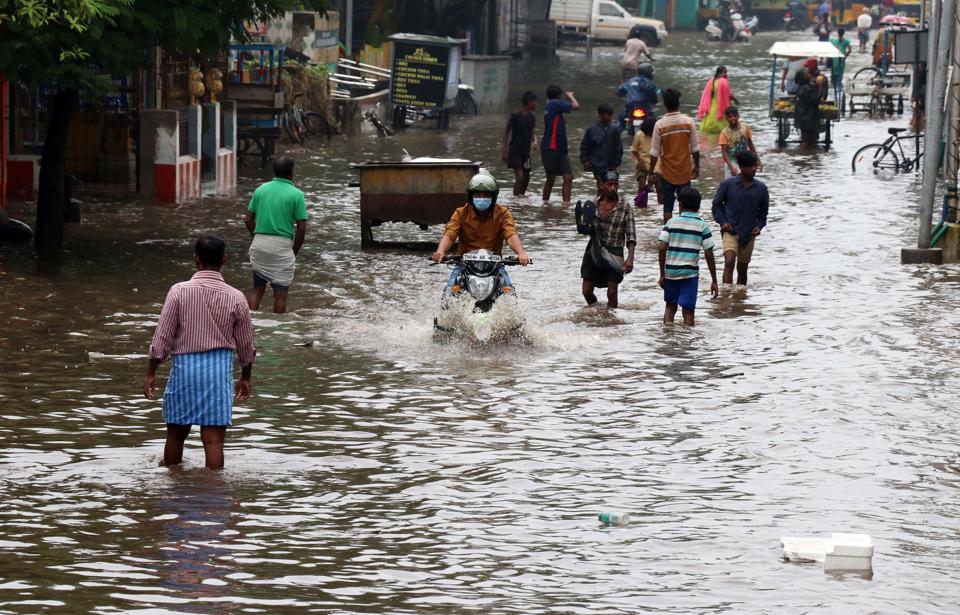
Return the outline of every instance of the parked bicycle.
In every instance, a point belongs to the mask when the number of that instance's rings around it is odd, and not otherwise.
[[[456,102],[457,111],[461,114],[474,115],[478,115],[478,106],[475,98],[473,94],[474,88],[467,84],[459,83],[458,88]]]
[[[280,119],[280,123],[291,142],[296,143],[303,143],[307,138],[323,134],[329,138],[333,135],[333,131],[321,113],[305,110],[296,103],[297,99],[303,97],[302,92],[293,96],[294,100],[284,108],[284,112]]]
[[[881,144],[868,144],[859,149],[854,155],[851,163],[853,172],[867,169],[871,170],[876,174],[895,174],[901,172],[907,173],[911,171],[919,170],[922,153],[923,133],[916,133],[900,135],[909,129],[903,128],[888,128],[889,137]],[[905,149],[902,142],[914,142],[912,155],[908,154],[909,146]]]

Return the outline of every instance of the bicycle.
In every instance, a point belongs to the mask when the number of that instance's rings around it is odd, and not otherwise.
[[[297,104],[296,99],[305,95],[301,93],[294,95],[294,101],[285,106],[284,112],[280,119],[280,123],[291,142],[296,143],[303,143],[307,137],[312,137],[322,133],[329,138],[334,133],[321,113],[310,111],[306,111]]]
[[[457,111],[461,114],[474,115],[478,115],[478,106],[473,93],[474,88],[467,84],[459,83],[456,100]]]
[[[900,136],[909,129],[903,128],[888,128],[889,137],[881,144],[869,144],[862,147],[854,154],[851,164],[853,173],[856,173],[858,165],[862,168],[872,169],[875,174],[895,174],[901,172],[907,173],[913,170],[919,170],[923,154],[922,149],[923,132]],[[915,156],[909,156],[900,142],[913,139]],[[895,151],[899,151],[899,157]]]

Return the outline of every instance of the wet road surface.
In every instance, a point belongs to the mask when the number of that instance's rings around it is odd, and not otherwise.
[[[474,612],[956,613],[960,451],[956,423],[958,336],[953,321],[960,269],[899,265],[899,248],[915,244],[917,179],[911,174],[886,181],[850,174],[851,153],[907,120],[846,119],[837,126],[834,150],[815,154],[773,149],[774,129],[766,114],[769,44],[783,34],[763,33],[750,45],[732,47],[677,33],[657,53],[657,84],[682,88],[688,112],[718,63],[727,64],[743,118],[753,126],[772,200],[769,225],[757,242],[748,290],[725,288],[714,302],[701,293],[697,328],[662,327],[656,260],[657,211],[639,214],[636,270],[623,283],[618,311],[583,307],[578,272],[585,241],[575,233],[571,211],[510,195],[511,178],[497,158],[504,117],[454,118],[449,132],[416,129],[385,141],[368,136],[294,150],[312,218],[287,315],[256,314],[255,397],[235,409],[223,474],[208,473],[194,433],[182,468],[158,468],[164,434],[159,405],[140,396],[146,352],[166,289],[191,274],[193,236],[220,230],[230,243],[226,280],[244,289],[249,284],[243,211],[260,176],[249,167],[238,197],[172,207],[87,197],[84,225],[68,228],[69,252],[59,272],[40,271],[29,254],[6,248],[0,255],[0,296],[7,322],[0,338],[0,613]],[[431,321],[447,271],[409,253],[359,251],[359,197],[348,162],[399,158],[402,147],[414,154],[484,160],[496,173],[535,265],[512,273],[526,320],[527,343],[437,345],[431,341]],[[555,81],[576,91],[584,107],[570,117],[570,144],[575,148],[598,103],[611,100],[619,69],[614,48],[599,48],[591,64],[567,51],[556,64],[526,60],[515,65],[510,99]],[[877,545],[873,577],[824,574],[818,566],[781,563],[778,538],[839,531],[870,533]],[[710,199],[722,173],[715,141],[704,136],[701,191]],[[595,514],[603,509],[632,513],[629,527],[600,529]],[[436,239],[441,231],[386,226],[379,236]],[[589,197],[593,179],[579,174],[573,198]],[[532,188],[539,192],[544,177],[536,163]],[[854,52],[848,74],[866,61]]]

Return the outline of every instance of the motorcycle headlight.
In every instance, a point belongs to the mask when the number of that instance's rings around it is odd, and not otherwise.
[[[489,297],[495,289],[496,281],[496,276],[484,277],[476,277],[470,276],[467,282],[467,289],[476,300],[483,300]]]

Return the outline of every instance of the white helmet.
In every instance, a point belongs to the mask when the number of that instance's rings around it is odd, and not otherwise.
[[[492,193],[492,205],[496,204],[499,191],[498,185],[495,179],[490,175],[486,173],[477,173],[468,181],[467,190],[468,201],[472,204],[473,200],[473,193],[477,192]]]

